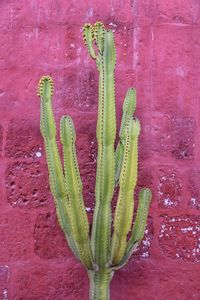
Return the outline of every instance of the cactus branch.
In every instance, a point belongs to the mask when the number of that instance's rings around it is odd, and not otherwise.
[[[104,45],[104,40],[105,28],[102,22],[96,22],[93,27],[94,38],[98,49],[101,55],[102,53],[103,55]]]
[[[151,192],[148,188],[144,188],[140,191],[139,196],[139,204],[135,221],[132,231],[131,236],[127,244],[124,256],[123,257],[119,263],[114,266],[113,264],[112,268],[113,270],[117,270],[123,267],[128,261],[132,254],[136,251],[138,246],[143,238],[148,214],[149,207],[152,196]]]
[[[144,188],[140,191],[139,196],[139,204],[135,221],[132,231],[131,237],[129,241],[127,246],[127,250],[128,250],[133,246],[131,245],[137,242],[138,243],[143,239],[144,233],[145,228],[148,214],[149,207],[152,196],[150,189],[146,188]]]
[[[68,199],[65,187],[64,177],[60,158],[56,141],[56,127],[52,107],[51,97],[53,96],[53,79],[49,76],[43,76],[40,81],[38,87],[38,95],[41,99],[41,110],[40,127],[44,140],[45,147],[48,167],[49,172],[50,186],[51,191],[54,197],[57,214],[59,223],[64,232],[70,247],[74,253],[77,258],[79,259],[77,248],[74,240],[71,233],[71,227],[68,209],[67,205]]]
[[[92,59],[96,59],[96,55],[95,50],[93,46],[94,38],[93,26],[90,24],[88,23],[84,25],[83,32],[83,40],[88,49],[90,55]]]
[[[81,262],[89,269],[93,269],[93,262],[90,242],[89,237],[89,225],[84,204],[82,194],[82,184],[79,172],[78,164],[76,156],[75,144],[76,136],[74,127],[72,119],[68,115],[61,118],[60,126],[61,130],[61,140],[63,147],[64,166],[65,174],[65,184],[68,197],[68,207],[70,214],[71,225],[72,229],[72,233],[77,246],[78,251]]]
[[[134,205],[133,196],[133,192],[136,184],[137,176],[138,154],[138,138],[140,131],[140,125],[138,120],[134,120],[130,118],[126,126],[125,131],[125,141],[124,152],[119,184],[120,188],[119,191],[119,195],[115,212],[114,225],[114,232],[113,236],[112,241],[111,257],[112,265],[117,265],[121,260],[124,254],[126,248],[127,242],[127,235],[131,227]]]
[[[125,130],[126,124],[129,118],[132,117],[136,107],[136,92],[134,88],[129,88],[126,94],[126,95],[123,106],[123,112],[120,130],[119,135],[120,141],[119,139],[115,153],[115,184],[117,187],[118,183],[121,169],[122,164],[123,156],[125,141]]]

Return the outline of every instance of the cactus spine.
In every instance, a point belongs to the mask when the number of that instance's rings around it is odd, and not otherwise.
[[[68,116],[61,117],[60,126],[60,136],[63,149],[64,166],[63,170],[56,142],[56,127],[52,109],[53,81],[49,76],[42,76],[38,86],[38,94],[41,99],[41,117],[40,126],[45,145],[51,191],[54,197],[58,221],[66,237],[68,244],[75,255],[87,269],[90,281],[90,299],[105,300],[110,298],[109,285],[115,271],[124,266],[143,238],[151,195],[150,190],[146,188],[142,189],[139,195],[139,203],[135,221],[132,229],[132,224],[134,205],[133,194],[137,179],[138,153],[138,139],[140,131],[140,125],[139,120],[133,117],[136,105],[136,92],[132,88],[127,91],[123,107],[123,112],[118,144],[115,151],[114,145],[116,134],[115,95],[115,89],[114,74],[116,59],[113,31],[106,30],[101,22],[93,24],[85,24],[83,30],[83,37],[91,58],[95,60],[99,74],[99,90],[98,115],[96,133],[98,145],[98,152],[95,193],[96,200],[92,228],[91,239],[89,233],[89,225],[85,209],[82,193],[82,185],[76,155],[75,145],[76,135],[72,119]],[[112,218],[111,213],[111,202],[113,197],[114,189],[119,184],[119,192],[113,225],[113,234],[111,235]],[[132,230],[131,235],[127,241],[128,232]]]

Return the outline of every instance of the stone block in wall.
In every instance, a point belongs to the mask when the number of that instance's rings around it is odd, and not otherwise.
[[[43,146],[42,138],[40,133],[39,124],[39,120],[17,119],[12,119],[9,125],[8,129],[5,149],[5,153],[6,157],[13,158],[30,158],[28,157],[36,158],[40,158],[43,154],[42,146]]]
[[[162,115],[158,114],[159,115],[154,116],[152,122],[152,150],[166,157],[173,157],[177,159],[184,160],[190,160],[194,158],[195,136],[195,122],[193,117],[180,116],[163,114]]]
[[[183,215],[179,216],[171,217],[165,216],[161,225],[159,237],[159,241],[160,247],[165,255],[168,257],[189,262],[200,262],[200,216],[191,216]]]
[[[183,27],[181,26],[163,26],[155,27],[152,37],[153,41],[151,46],[153,50],[152,57],[154,61],[152,69],[152,81],[153,109],[166,114],[172,115],[180,113],[185,116],[192,116],[195,112],[195,99],[191,91],[193,90],[195,70],[193,67],[193,43],[195,43],[195,38],[193,41],[193,32],[190,26]]]
[[[48,202],[48,198],[50,194],[49,189],[48,181],[47,166],[36,161],[34,162],[20,162],[10,163],[7,167],[5,174],[5,179],[7,196],[8,202],[11,206],[16,207],[21,207],[32,208],[46,205]]]
[[[165,300],[171,299],[176,300],[185,299],[198,300],[199,296],[199,264],[191,263],[186,263],[176,260],[170,260],[169,258],[165,260],[157,258],[155,259],[146,259],[134,262],[134,265],[128,265],[124,268],[116,273],[111,283],[111,299],[120,300],[124,299],[151,300]]]
[[[26,260],[31,257],[33,253],[32,226],[32,222],[30,214],[20,211],[7,211],[9,212],[0,215],[0,237],[1,235],[0,244],[1,253],[0,258],[0,263],[15,262],[18,260]]]
[[[194,119],[191,117],[172,117],[171,120],[171,143],[172,147],[171,152],[173,157],[177,159],[183,159],[181,160],[188,159],[193,159],[194,157],[194,134],[195,128]]]
[[[36,222],[35,224],[33,238],[34,236],[34,248],[35,254],[39,256],[41,258],[46,260],[50,259],[61,258],[65,259],[73,256],[73,255],[69,248],[67,244],[67,242],[61,229],[58,223],[55,213],[49,213],[42,213],[37,216]]]
[[[84,300],[88,299],[87,275],[83,268],[80,264],[76,264],[73,259],[61,264],[55,263],[51,264],[42,262],[36,264],[32,263],[21,264],[16,268],[13,269],[12,276],[12,288],[10,294],[10,298],[18,300],[23,299],[32,300],[55,299]]]
[[[0,265],[0,299],[7,300],[8,298],[8,286],[9,274],[10,276],[9,271],[9,267],[6,265]]]
[[[188,203],[189,207],[193,208],[194,209],[200,209],[200,170],[195,168],[196,169],[193,169],[189,170],[188,179],[188,184],[186,188],[188,189],[189,195]]]
[[[158,175],[158,183],[157,181],[158,187],[158,197],[159,207],[162,208],[177,208],[181,206],[182,185],[181,180],[178,175],[176,171],[170,168],[165,167],[161,168],[160,168],[157,177]]]
[[[154,113],[152,117],[151,132],[152,136],[151,145],[152,151],[155,153],[166,157],[167,156],[171,154],[171,119],[169,115],[162,114],[158,113]]]

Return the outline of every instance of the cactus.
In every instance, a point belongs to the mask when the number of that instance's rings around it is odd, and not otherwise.
[[[99,90],[98,113],[96,132],[98,147],[95,194],[95,206],[91,236],[89,232],[89,225],[82,195],[82,185],[78,165],[75,146],[76,136],[72,119],[68,116],[61,117],[60,126],[60,136],[63,150],[64,168],[62,166],[56,142],[56,127],[52,108],[53,82],[50,76],[43,76],[40,80],[38,87],[38,94],[41,99],[41,115],[40,126],[45,145],[49,174],[50,188],[54,198],[58,220],[67,240],[69,246],[76,257],[87,269],[90,282],[90,299],[106,300],[110,298],[109,285],[115,271],[124,266],[128,261],[131,255],[136,249],[143,237],[151,198],[151,191],[147,188],[142,189],[139,194],[139,203],[133,228],[132,223],[134,208],[133,194],[137,179],[138,153],[138,139],[140,132],[140,123],[138,119],[133,117],[136,105],[136,91],[132,88],[128,90],[125,98],[118,144],[115,151],[114,145],[116,136],[115,91],[114,73],[116,58],[113,32],[106,29],[100,21],[93,25],[85,24],[83,30],[83,38],[91,57],[96,63],[99,74]],[[112,220],[111,203],[115,187],[119,185],[119,193],[114,216],[113,233],[111,233]],[[126,238],[131,230],[130,239]]]

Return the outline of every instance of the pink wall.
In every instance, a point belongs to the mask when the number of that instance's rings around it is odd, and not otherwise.
[[[39,0],[0,0],[0,7],[0,158],[1,162],[0,175],[0,299],[31,300],[88,299],[88,283],[85,271],[69,251],[55,217],[53,201],[49,191],[46,166],[42,141],[39,130],[39,100],[36,96],[36,85],[41,75],[51,74],[55,82],[55,97],[54,104],[57,120],[64,114],[69,114],[73,117],[77,132],[77,147],[83,181],[86,206],[92,210],[88,214],[91,219],[94,202],[94,185],[96,150],[95,132],[97,101],[97,74],[95,63],[90,59],[82,41],[81,29],[84,23],[101,20],[115,32],[117,52],[116,83],[117,113],[120,118],[123,98],[128,87],[133,86],[137,89],[137,116],[141,119],[142,129],[140,141],[140,168],[138,186],[150,186],[154,195],[145,237],[138,253],[132,258],[127,266],[116,274],[111,285],[111,299],[158,300],[171,300],[200,299],[199,279],[200,275],[200,160],[199,156],[200,142],[198,131],[200,119],[199,107],[200,87],[200,0],[111,0],[107,1]]]

